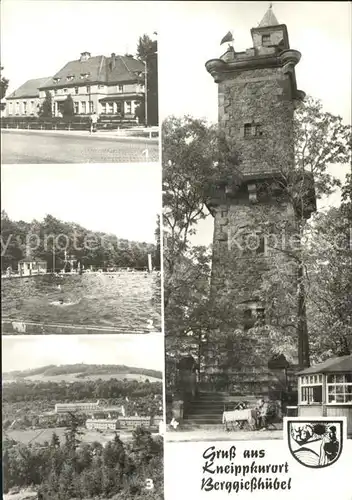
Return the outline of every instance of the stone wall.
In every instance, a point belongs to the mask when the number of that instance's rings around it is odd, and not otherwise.
[[[238,149],[241,153],[242,159],[240,170],[244,173],[260,173],[273,172],[277,165],[272,164],[274,160],[286,163],[293,160],[292,124],[294,109],[291,76],[284,73],[282,67],[271,68],[253,69],[235,72],[227,79],[219,83],[218,89],[219,97],[219,124],[229,139],[235,142]],[[260,126],[261,135],[245,136],[245,124],[254,123]]]

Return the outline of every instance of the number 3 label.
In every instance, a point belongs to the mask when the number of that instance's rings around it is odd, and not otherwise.
[[[146,479],[145,489],[150,490],[154,489],[154,484],[152,479]]]

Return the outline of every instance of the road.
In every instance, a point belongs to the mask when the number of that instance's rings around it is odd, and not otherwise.
[[[3,164],[66,163],[113,163],[118,162],[122,163],[133,162],[158,161],[159,157],[159,147],[156,140],[133,138],[123,138],[110,136],[90,136],[88,132],[73,132],[27,131],[1,130],[1,156]]]

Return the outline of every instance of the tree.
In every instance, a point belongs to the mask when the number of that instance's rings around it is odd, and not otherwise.
[[[146,126],[158,126],[158,65],[157,44],[157,40],[153,40],[147,35],[145,34],[141,37],[139,37],[137,48],[137,58],[141,60],[145,65],[147,88],[145,89],[147,101],[147,117],[144,117],[146,121]],[[138,111],[140,120],[145,112],[141,110],[142,106],[142,102]]]
[[[166,308],[173,289],[172,281],[178,263],[186,255],[189,248],[189,238],[195,231],[196,224],[209,215],[207,207],[212,195],[212,185],[230,177],[233,180],[237,178],[238,157],[226,140],[216,127],[208,125],[205,121],[186,116],[182,118],[171,117],[163,122],[163,211],[164,233],[164,303]]]
[[[46,118],[51,118],[52,116],[52,106],[53,108],[52,101],[52,97],[49,91],[45,91],[45,98],[41,105],[39,109],[39,117]]]
[[[63,117],[66,118],[70,118],[74,116],[74,105],[73,100],[71,95],[69,94],[66,99],[63,103]]]
[[[307,312],[307,265],[305,261],[306,254],[303,241],[306,234],[310,229],[309,217],[315,209],[315,200],[331,194],[335,188],[340,186],[340,181],[331,174],[328,169],[330,164],[342,164],[349,163],[351,156],[351,126],[343,123],[342,118],[324,111],[321,101],[308,97],[296,110],[293,125],[294,153],[294,162],[290,161],[290,150],[286,154],[277,154],[274,137],[269,139],[267,145],[268,160],[272,165],[276,165],[275,183],[267,188],[276,190],[279,184],[281,192],[294,209],[294,222],[289,232],[295,235],[295,245],[283,248],[275,247],[278,255],[285,253],[294,265],[294,269],[288,272],[287,265],[283,266],[278,262],[274,272],[266,285],[265,295],[268,296],[268,290],[275,282],[276,291],[271,298],[283,296],[288,304],[293,301],[291,310],[296,310],[296,315],[292,322],[297,331],[299,362],[300,366],[309,366],[309,342]],[[287,284],[287,274],[293,285],[289,294]],[[272,191],[271,196],[276,197]]]
[[[309,364],[308,327],[311,323],[307,316],[307,254],[304,245],[304,239],[310,227],[307,219],[315,208],[315,199],[330,194],[340,183],[329,173],[328,166],[332,163],[348,163],[350,156],[350,126],[344,125],[341,118],[323,111],[321,103],[309,97],[297,110],[293,126],[287,124],[286,136],[294,138],[295,150],[277,151],[277,137],[267,138],[266,150],[262,154],[262,161],[276,167],[273,177],[264,187],[273,200],[290,204],[294,210],[294,218],[284,227],[289,236],[296,235],[297,246],[283,248],[272,243],[271,269],[267,269],[259,256],[252,255],[246,264],[242,263],[243,282],[257,281],[257,287],[265,306],[266,325],[262,326],[257,320],[250,326],[250,336],[241,334],[239,317],[234,304],[239,301],[241,290],[225,293],[218,312],[208,287],[209,270],[195,258],[191,256],[189,238],[196,229],[198,221],[207,216],[207,208],[211,203],[212,185],[241,183],[240,156],[235,153],[235,144],[221,143],[227,147],[221,150],[219,143],[212,140],[210,130],[203,123],[188,117],[182,120],[171,117],[163,123],[163,169],[164,279],[165,319],[166,333],[174,337],[186,333],[194,336],[200,347],[204,333],[211,332],[212,338],[216,338],[216,331],[228,332],[238,348],[228,349],[231,353],[238,351],[236,363],[253,364],[253,354],[266,360],[270,349],[273,355],[284,353],[292,357],[299,349],[301,366]],[[261,226],[262,234],[267,237],[281,228],[267,223],[268,212],[259,208],[254,225]],[[234,257],[229,256],[227,277],[229,281],[239,264]],[[351,199],[350,186],[345,188],[345,199]],[[171,346],[171,340],[167,338],[167,346]],[[258,274],[252,271],[258,265]],[[220,156],[220,161],[216,161],[215,155]],[[250,337],[253,345],[247,344]],[[263,346],[264,338],[268,342]]]
[[[2,72],[4,68],[1,65],[0,68],[1,73],[0,86],[0,100],[1,100],[5,97],[9,84],[9,80],[3,76],[2,77]],[[5,109],[6,104],[5,103],[1,103],[1,110]]]

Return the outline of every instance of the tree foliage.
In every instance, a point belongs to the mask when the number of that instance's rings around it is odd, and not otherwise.
[[[0,100],[2,100],[5,96],[9,85],[9,81],[8,79],[4,77],[2,73],[4,68],[1,65],[0,68],[1,75],[0,80]],[[4,109],[5,106],[2,102],[1,105],[1,109]]]
[[[145,108],[144,103],[140,103],[137,113],[138,112],[139,121],[146,120],[146,126],[157,126],[159,122],[158,119],[158,50],[157,39],[153,40],[147,35],[145,34],[138,39],[137,49],[137,58],[144,62],[147,74],[146,78],[147,82],[146,96],[147,100],[147,117],[145,117]],[[141,78],[141,83],[144,84],[145,74]]]
[[[56,269],[63,269],[65,265],[65,252],[86,267],[91,266],[99,268],[115,267],[131,267],[143,269],[147,267],[147,254],[152,253],[153,262],[158,258],[156,245],[143,242],[134,242],[118,238],[114,235],[101,232],[91,231],[73,222],[62,221],[48,214],[42,221],[34,220],[30,223],[10,220],[6,212],[2,210],[1,219],[2,247],[2,270],[10,266],[16,270],[18,261],[26,257],[37,258],[47,261],[49,270],[53,264],[53,247],[55,247],[56,255]]]
[[[69,94],[66,99],[63,103],[63,117],[65,118],[69,118],[73,116],[74,116],[74,103],[71,95]]]
[[[163,496],[163,440],[152,438],[150,432],[144,429],[137,430],[131,443],[123,443],[116,433],[114,440],[109,441],[104,448],[99,443],[85,444],[77,444],[77,430],[72,428],[70,438],[64,442],[60,442],[53,433],[52,441],[44,446],[33,444],[24,445],[12,440],[5,439],[3,445],[3,464],[4,492],[8,493],[13,487],[34,487],[42,500],[70,500],[74,498],[92,498],[99,499],[110,498],[117,500],[124,500],[132,498],[139,500],[148,498],[161,500]],[[152,496],[149,496],[148,484],[147,479],[152,479],[153,483]],[[72,441],[76,443],[73,447]]]
[[[289,236],[295,234],[292,246],[271,245],[270,266],[260,270],[261,258],[254,253],[250,258],[239,261],[229,256],[227,283],[231,283],[231,275],[240,264],[244,282],[250,287],[251,279],[265,305],[265,325],[253,321],[249,332],[243,332],[240,316],[236,306],[242,293],[242,289],[230,290],[225,283],[223,288],[227,290],[218,309],[219,297],[214,301],[209,284],[211,277],[211,256],[208,248],[201,251],[190,246],[190,237],[197,231],[197,223],[206,217],[211,206],[212,187],[226,184],[237,185],[241,182],[241,157],[236,151],[236,144],[229,144],[215,127],[208,127],[205,122],[187,117],[181,118],[170,117],[163,123],[163,189],[165,324],[168,355],[174,356],[192,346],[199,352],[206,346],[206,339],[214,339],[220,351],[220,343],[232,343],[227,351],[235,354],[227,362],[232,366],[266,364],[270,356],[277,356],[284,353],[290,361],[296,360],[298,344],[308,357],[300,362],[309,363],[309,357],[308,340],[313,361],[349,350],[350,320],[350,276],[342,276],[343,271],[350,262],[347,250],[332,250],[328,256],[324,245],[311,248],[312,238],[324,230],[329,241],[342,232],[345,236],[351,223],[351,178],[342,189],[343,203],[339,209],[317,217],[313,228],[309,215],[316,209],[315,200],[329,195],[340,185],[340,181],[331,174],[329,168],[331,164],[347,164],[351,156],[351,127],[344,124],[341,118],[324,111],[320,102],[309,97],[296,111],[293,126],[287,133],[294,139],[295,148],[283,154],[277,150],[275,137],[268,138],[262,160],[275,167],[274,178],[263,187],[277,203],[285,203],[294,208],[294,218],[284,226]],[[275,224],[268,223],[268,211],[259,209],[254,223],[256,231],[260,225],[263,236],[269,236]],[[328,301],[336,313],[330,314],[323,301]],[[318,314],[314,300],[318,300],[322,313]],[[323,265],[322,254],[328,257],[329,264]],[[274,230],[282,230],[279,224]],[[341,278],[342,287],[337,286]],[[318,264],[319,270],[313,271]]]
[[[45,91],[45,97],[39,109],[38,113],[39,117],[47,118],[51,118],[52,116],[52,110],[53,106],[52,101],[52,97],[49,91]]]

